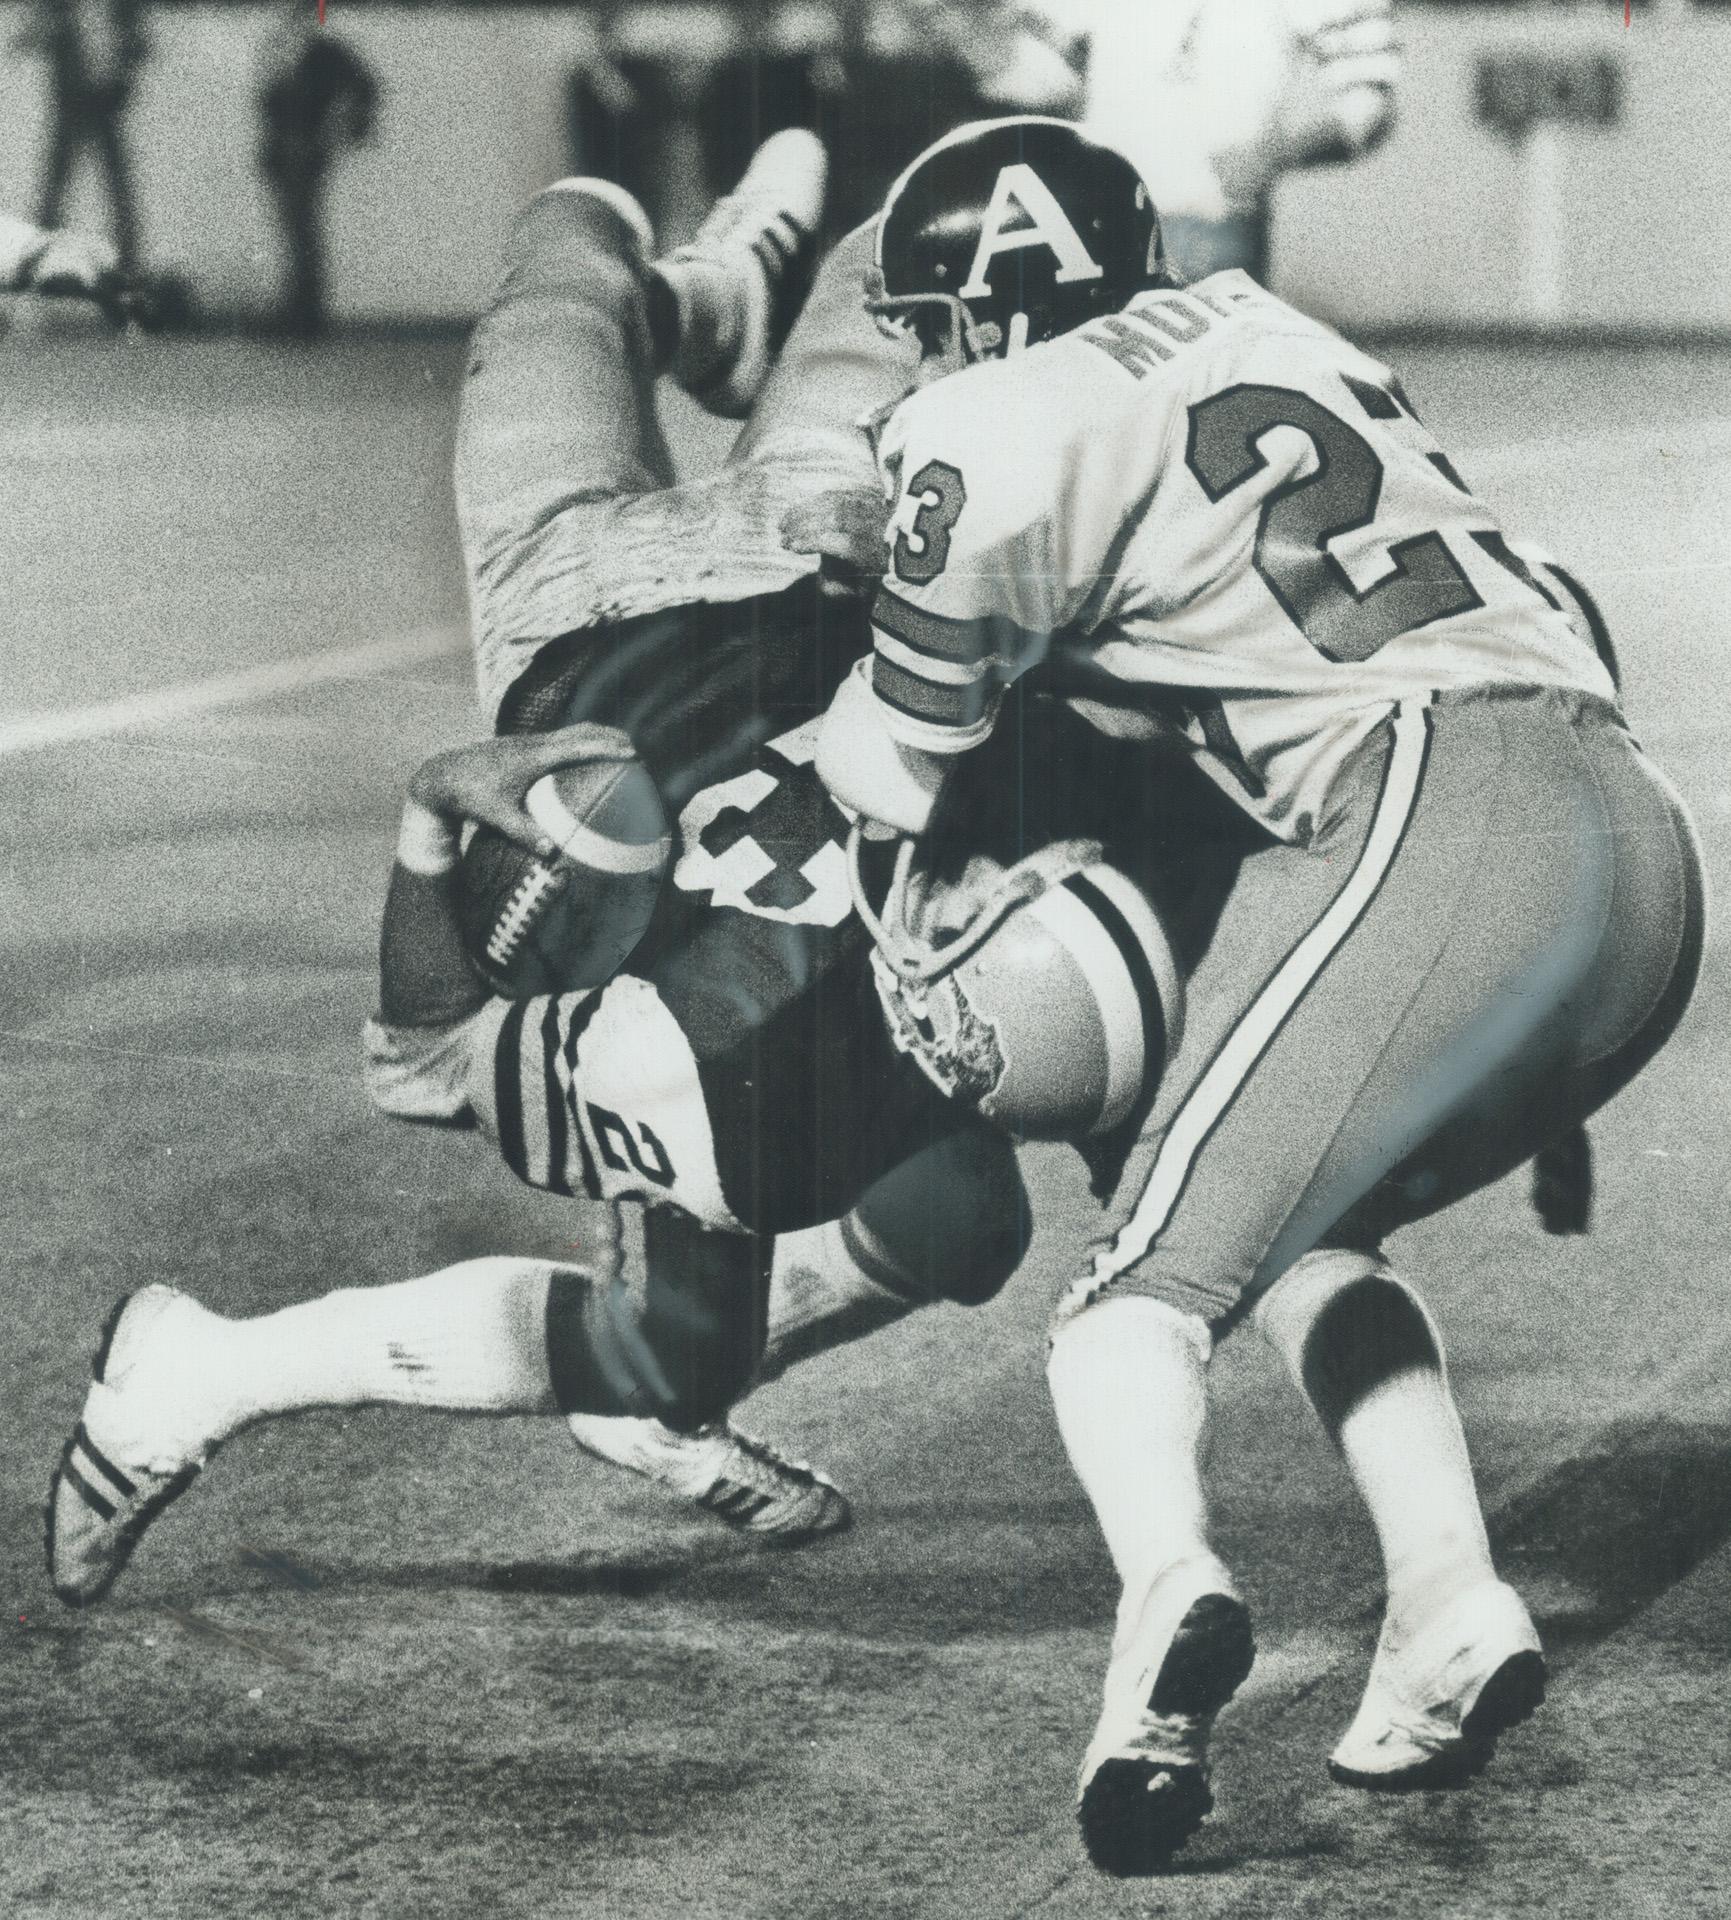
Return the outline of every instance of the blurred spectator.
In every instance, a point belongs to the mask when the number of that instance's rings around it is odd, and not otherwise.
[[[837,226],[846,229],[876,211],[900,171],[932,142],[970,120],[1023,111],[1072,117],[1081,104],[1080,42],[1054,27],[1051,16],[1015,0],[877,0],[877,5],[854,11],[846,61],[848,86],[828,102],[829,117],[817,123],[832,149],[832,193],[837,205]]]
[[[288,258],[288,279],[281,315],[285,331],[302,338],[318,337],[327,326],[324,214],[330,171],[340,156],[372,138],[378,95],[377,82],[357,52],[328,28],[320,26],[306,0],[296,0],[266,44],[259,80],[258,107],[263,122],[259,161],[277,208]]]
[[[48,59],[52,97],[52,119],[47,167],[38,203],[38,220],[46,229],[59,226],[66,192],[81,148],[92,149],[104,175],[112,211],[115,246],[120,272],[131,276],[137,269],[137,231],[134,200],[121,126],[138,71],[149,53],[140,0],[32,0],[30,18],[19,44],[42,53]]]
[[[1082,106],[1087,34],[1068,17],[1075,9],[1043,5],[1041,0],[889,0],[888,14],[897,15],[939,55],[960,61],[969,71],[977,98],[984,113],[1035,113],[1074,118]]]
[[[600,45],[574,75],[571,92],[571,143],[576,167],[617,179],[645,201],[660,228],[679,225],[681,191],[699,207],[737,178],[759,142],[790,126],[808,126],[822,135],[831,156],[829,225],[839,234],[874,212],[898,172],[933,140],[970,119],[1010,111],[1072,113],[1081,103],[1079,40],[1025,0],[829,0],[829,5],[787,6],[780,0],[735,0],[731,7],[608,6],[599,15]],[[692,136],[701,152],[693,179]]]
[[[1085,126],[1132,157],[1153,189],[1176,265],[1193,277],[1230,265],[1265,274],[1270,200],[1278,179],[1287,171],[1354,158],[1375,146],[1392,124],[1400,60],[1389,0],[1030,0],[1089,38]]]

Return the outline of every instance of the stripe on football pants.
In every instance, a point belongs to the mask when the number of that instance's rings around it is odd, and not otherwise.
[[[1097,1255],[1077,1295],[1090,1299],[1150,1252],[1181,1197],[1198,1153],[1228,1112],[1246,1080],[1309,989],[1375,899],[1400,848],[1421,791],[1429,750],[1431,719],[1428,704],[1402,703],[1393,711],[1391,743],[1369,832],[1354,868],[1327,909],[1282,961],[1239,1019],[1170,1121],[1137,1204],[1111,1244]]]

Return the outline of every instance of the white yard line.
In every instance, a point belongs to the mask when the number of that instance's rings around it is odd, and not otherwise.
[[[255,667],[95,704],[29,715],[0,723],[0,757],[100,739],[142,728],[171,726],[212,711],[257,703],[319,685],[364,678],[401,666],[460,653],[463,639],[453,628],[426,629],[360,646],[299,655]]]

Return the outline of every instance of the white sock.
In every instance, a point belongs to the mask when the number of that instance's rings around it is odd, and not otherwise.
[[[1261,1300],[1254,1315],[1341,1452],[1375,1527],[1384,1564],[1390,1616],[1409,1630],[1470,1586],[1495,1575],[1466,1442],[1448,1382],[1440,1335],[1422,1302],[1381,1260],[1362,1254],[1322,1251],[1298,1261]]]
[[[203,1380],[199,1392],[210,1401],[210,1436],[216,1441],[258,1420],[309,1409],[392,1403],[476,1414],[549,1413],[555,1411],[547,1360],[545,1319],[548,1290],[555,1267],[544,1261],[494,1257],[467,1261],[420,1278],[378,1287],[339,1290],[277,1312],[242,1321],[208,1317],[205,1352],[187,1356]]]
[[[1093,1505],[1125,1590],[1119,1625],[1131,1619],[1156,1576],[1181,1559],[1206,1550],[1206,1506],[1200,1471],[1200,1451],[1206,1416],[1206,1371],[1213,1341],[1204,1321],[1146,1296],[1111,1295],[1060,1325],[1053,1337],[1047,1372],[1058,1424],[1072,1464]]]
[[[851,1214],[848,1219],[778,1240],[772,1272],[766,1343],[757,1378],[759,1385],[777,1378],[792,1366],[896,1323],[923,1303],[895,1286],[895,1265],[887,1249]]]

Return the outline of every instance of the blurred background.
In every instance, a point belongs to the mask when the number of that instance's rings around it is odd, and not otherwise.
[[[860,216],[924,141],[975,113],[1022,109],[1083,115],[1120,143],[1157,149],[1148,171],[1195,127],[1251,112],[1248,95],[1283,82],[1242,57],[1252,14],[1308,20],[1331,9],[1308,0],[749,0],[519,5],[503,0],[330,0],[322,31],[311,0],[286,5],[146,0],[0,0],[0,208],[99,230],[170,290],[188,316],[314,332],[323,324],[448,323],[471,317],[483,299],[511,213],[542,183],[572,169],[610,173],[636,188],[674,239],[768,130],[798,121],[819,126],[835,150],[837,225]],[[1720,137],[1731,22],[1725,0],[1475,0],[1397,0],[1403,61],[1393,126],[1359,125],[1357,164],[1266,168],[1246,191],[1157,176],[1157,188],[1192,267],[1239,259],[1307,308],[1369,328],[1566,328],[1673,333],[1731,327],[1731,144]]]

